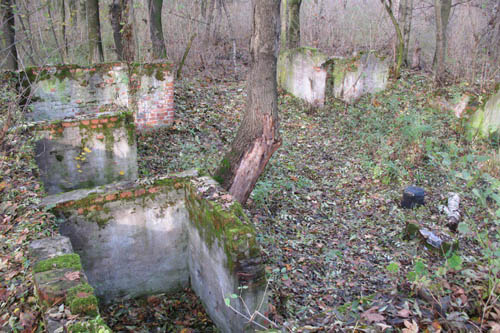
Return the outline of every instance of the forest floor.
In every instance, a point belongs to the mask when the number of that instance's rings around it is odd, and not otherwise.
[[[435,95],[428,79],[417,73],[404,73],[403,77],[384,92],[363,98],[352,107],[328,98],[325,108],[312,108],[287,94],[280,94],[279,107],[283,145],[274,155],[245,207],[257,230],[268,274],[270,303],[269,319],[284,329],[297,332],[350,331],[458,332],[500,330],[499,280],[500,164],[491,162],[498,152],[498,142],[466,138],[464,121],[456,118],[452,111],[434,108]],[[25,245],[31,240],[52,234],[58,224],[50,213],[32,209],[42,194],[33,160],[29,133],[19,130],[11,135],[0,156],[0,330],[39,328],[40,315],[34,297]],[[176,88],[176,121],[175,126],[138,136],[141,177],[197,168],[212,173],[236,133],[246,103],[244,82],[191,79],[178,82]],[[157,296],[102,307],[102,315],[115,331],[136,332],[170,331],[199,332],[216,331],[191,290],[177,295]],[[458,240],[459,250],[447,253],[427,248],[421,239],[405,240],[404,231],[408,223],[417,223]],[[426,189],[425,205],[412,210],[400,208],[402,192],[407,185],[416,185]],[[438,205],[446,205],[449,191],[460,195],[460,224],[449,229],[446,214],[439,213]],[[481,91],[474,87],[455,85],[440,91],[441,95],[457,100],[465,90],[481,103]]]

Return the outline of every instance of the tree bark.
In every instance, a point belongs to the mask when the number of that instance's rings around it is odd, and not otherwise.
[[[395,29],[398,41],[397,46],[395,63],[394,70],[394,74],[393,72],[395,78],[399,78],[400,70],[403,61],[404,45],[404,41],[400,26],[397,20],[394,15],[393,11],[391,7],[391,2],[387,3],[386,0],[380,0],[391,20]]]
[[[224,157],[215,173],[214,177],[235,199],[244,204],[255,186],[258,179],[272,155],[281,146],[281,140],[279,132],[279,125],[277,103],[276,65],[278,48],[279,10],[280,2],[275,0],[253,0],[253,32],[250,48],[252,60],[252,66],[248,76],[247,90],[248,94],[247,107],[238,131],[229,151]]]
[[[124,51],[124,41],[124,36],[127,31],[128,23],[128,15],[129,5],[127,0],[113,0],[109,6],[110,19],[113,32],[113,37],[115,44],[115,50],[119,61],[127,60]]]
[[[88,36],[89,48],[89,63],[97,63],[104,62],[104,57],[102,43],[100,26],[99,7],[99,0],[88,0],[87,5]]]
[[[447,40],[447,29],[449,17],[450,16],[452,0],[435,0],[435,7],[436,29],[436,44],[433,62],[434,78],[435,82],[442,82],[444,77],[445,67],[446,54]]]
[[[410,38],[411,28],[413,9],[413,0],[401,0],[399,4],[398,17],[398,23],[402,33],[403,37],[403,63],[406,67],[410,65],[410,61],[408,56],[409,42]]]
[[[281,0],[281,46],[282,50],[296,48],[300,46],[300,8],[302,0]]]
[[[4,61],[4,67],[8,69],[14,70],[18,70],[18,59],[16,46],[15,29],[15,18],[13,10],[13,0],[0,0],[1,9],[2,13],[2,45],[1,45],[3,52],[1,52],[2,59],[0,63]]]
[[[153,59],[159,59],[166,58],[166,51],[163,34],[162,23],[162,12],[163,0],[148,0],[150,22],[150,34],[152,43]]]

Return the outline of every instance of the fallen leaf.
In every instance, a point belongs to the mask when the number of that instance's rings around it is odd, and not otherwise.
[[[361,314],[361,318],[363,318],[369,322],[369,323],[374,322],[379,322],[385,320],[385,317],[377,312],[374,312],[379,308],[375,307],[373,307],[369,309]]]
[[[68,272],[64,274],[64,276],[67,280],[72,281],[74,281],[80,279],[80,273],[79,271],[76,271],[72,272]]]
[[[413,320],[412,320],[411,324],[408,320],[404,320],[404,325],[407,327],[402,330],[402,333],[417,333],[419,332],[419,328],[417,323]]]
[[[407,309],[400,309],[402,310],[398,311],[398,316],[401,317],[407,318],[411,313],[411,311]]]

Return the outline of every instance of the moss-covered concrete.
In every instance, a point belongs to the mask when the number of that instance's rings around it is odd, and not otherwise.
[[[52,258],[40,261],[36,263],[33,269],[34,272],[37,273],[48,271],[54,269],[66,268],[70,268],[76,270],[81,270],[82,268],[79,255],[74,253],[70,253],[72,254],[67,254]]]
[[[94,289],[88,284],[81,284],[68,290],[66,298],[66,304],[69,305],[72,314],[81,314],[85,315],[94,316],[94,317],[98,315],[98,303],[97,299],[94,294]]]

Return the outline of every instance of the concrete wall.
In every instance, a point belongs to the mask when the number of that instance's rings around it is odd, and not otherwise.
[[[106,184],[120,180],[133,180],[137,178],[137,153],[135,133],[131,115],[123,114],[103,116],[95,119],[83,119],[37,125],[41,139],[36,142],[35,157],[40,170],[40,176],[47,192],[51,194],[82,188],[86,188]]]
[[[300,98],[315,106],[323,106],[325,98],[325,86],[327,74],[326,70],[321,65],[327,61],[327,56],[323,54],[316,49],[302,47],[295,49],[281,52],[278,60],[277,79],[279,87],[295,96]]]
[[[357,57],[351,58],[344,58],[332,59],[329,66],[329,70],[330,88],[333,92],[333,96],[342,100],[347,103],[351,104],[356,102],[362,96],[366,94],[376,93],[385,89],[387,85],[389,74],[389,66],[388,62],[374,52],[369,52]]]
[[[85,115],[95,115],[106,111],[110,108],[119,107],[129,108],[136,115],[135,122],[139,130],[169,125],[173,120],[174,114],[172,65],[168,64],[140,64],[109,63],[95,65],[91,67],[82,67],[71,65],[31,68],[22,73],[24,87],[29,87],[32,94],[30,105],[32,112],[26,115],[34,121],[51,120],[60,120]]]
[[[267,310],[267,301],[264,294],[266,283],[263,265],[253,226],[244,214],[242,208],[223,192],[211,178],[178,175],[154,181],[143,181],[144,184],[124,183],[86,190],[81,190],[50,196],[44,199],[43,205],[53,206],[56,213],[64,219],[59,232],[69,237],[76,252],[80,254],[83,266],[90,283],[105,302],[118,297],[132,297],[172,291],[191,283],[192,288],[200,298],[212,320],[224,332],[237,332],[252,331],[256,328],[243,317],[237,314],[226,305],[225,298],[230,298],[232,307],[246,314],[245,305],[253,312],[263,302],[262,312]],[[232,294],[241,295],[241,299],[231,299]]]

